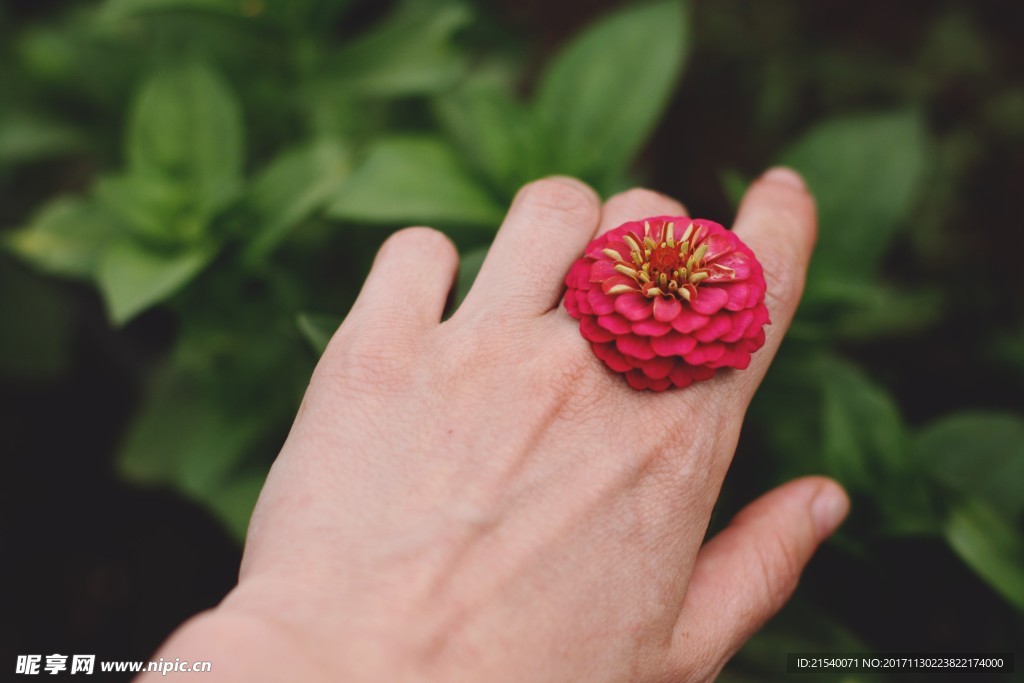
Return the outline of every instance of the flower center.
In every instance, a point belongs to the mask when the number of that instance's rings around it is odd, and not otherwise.
[[[682,256],[679,249],[667,246],[663,244],[651,252],[649,259],[652,270],[658,273],[663,273],[670,275],[682,265]]]
[[[637,290],[651,299],[658,296],[684,299],[689,302],[696,294],[699,283],[715,274],[716,280],[731,279],[736,275],[730,268],[709,262],[706,258],[710,244],[699,238],[695,227],[691,222],[677,241],[674,223],[670,222],[652,229],[650,222],[644,222],[644,237],[632,231],[623,236],[623,242],[630,251],[630,257],[627,262],[618,250],[609,248],[602,252],[614,262],[614,271],[633,280],[634,285],[618,284],[608,290],[612,294]]]

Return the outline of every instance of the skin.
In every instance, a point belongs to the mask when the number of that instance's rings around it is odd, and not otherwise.
[[[457,251],[443,234],[423,227],[399,231],[382,246],[361,295],[320,361],[286,443],[267,480],[252,518],[238,585],[217,608],[189,620],[153,658],[212,661],[214,680],[390,682],[465,681],[712,681],[733,653],[787,601],[815,548],[840,524],[849,501],[836,482],[812,476],[785,484],[749,504],[723,532],[704,542],[708,521],[733,454],[746,408],[778,348],[799,299],[816,232],[814,201],[794,172],[775,168],[750,186],[734,228],[765,266],[772,325],[749,370],[719,372],[712,380],[664,393],[636,392],[597,359],[560,303],[565,272],[595,234],[641,216],[687,213],[678,201],[638,188],[601,201],[591,189],[571,178],[549,178],[527,185],[516,198],[470,293],[451,319],[440,322],[457,266]]]

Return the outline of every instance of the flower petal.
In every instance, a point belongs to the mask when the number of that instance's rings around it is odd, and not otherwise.
[[[686,387],[693,383],[694,379],[694,370],[693,366],[682,364],[677,364],[671,372],[669,378],[673,385],[677,387]]]
[[[641,360],[649,360],[657,356],[651,347],[651,343],[647,339],[631,334],[626,334],[617,337],[615,341],[617,349],[623,354]]]
[[[593,309],[592,308],[587,300],[585,292],[576,289],[572,294],[573,297],[581,314],[589,315],[593,313]]]
[[[739,311],[732,316],[730,331],[719,338],[720,341],[730,343],[735,342],[742,338],[746,331],[754,320],[754,312],[748,309]]]
[[[753,309],[754,320],[756,325],[763,325],[770,322],[770,316],[767,307],[762,303]]]
[[[653,317],[648,319],[641,321],[632,324],[631,328],[633,333],[638,335],[650,337],[659,337],[673,330],[669,323],[656,321]]]
[[[694,367],[693,374],[695,380],[700,381],[708,380],[714,376],[717,369],[706,366],[698,366]]]
[[[754,283],[750,287],[750,291],[748,295],[746,308],[752,308],[762,303],[765,295],[765,287],[761,284]]]
[[[677,363],[675,359],[669,358],[656,357],[656,358],[643,362],[639,367],[647,377],[658,380],[667,378]]]
[[[667,378],[652,378],[648,376],[640,370],[633,370],[625,374],[626,380],[633,389],[640,390],[650,390],[658,392],[668,389],[672,384],[671,380]]]
[[[589,281],[590,267],[590,263],[587,259],[581,258],[574,262],[569,271],[566,277],[566,285],[571,288],[580,289],[584,288]]]
[[[631,329],[629,321],[618,314],[613,313],[606,315],[602,315],[597,318],[598,325],[612,333],[618,335],[630,333]]]
[[[592,348],[596,356],[606,364],[609,368],[615,372],[626,372],[632,369],[632,365],[617,351],[613,343],[593,343]]]
[[[725,353],[725,345],[718,343],[698,345],[694,350],[684,356],[687,363],[695,366],[702,365],[719,358]]]
[[[696,297],[690,303],[693,310],[700,314],[711,315],[718,312],[728,301],[728,295],[723,289],[717,286],[704,286],[698,288]]]
[[[598,283],[603,282],[609,278],[620,275],[614,268],[614,263],[605,257],[602,257],[594,262],[590,269],[589,280],[592,283]]]
[[[750,353],[739,349],[731,348],[727,348],[725,353],[718,359],[707,364],[707,366],[715,368],[728,367],[739,369],[744,369],[748,367],[751,359]]]
[[[638,289],[636,282],[630,278],[616,273],[614,276],[607,279],[600,283],[602,291],[607,294],[611,289],[619,285],[624,285],[631,288]]]
[[[737,236],[713,221],[681,217],[661,216],[626,223],[595,238],[566,274],[564,305],[571,315],[580,321],[581,335],[590,340],[595,355],[613,371],[624,374],[631,387],[656,391],[711,378],[720,367],[748,368],[752,354],[765,343],[764,325],[770,323],[770,314],[764,302],[765,284],[763,269],[752,252]],[[675,283],[687,291],[646,292],[656,284],[644,284],[615,270],[616,262],[632,263],[629,241],[640,243],[647,237],[658,243],[667,239],[666,223],[674,223],[673,238],[679,241],[691,222],[693,226],[686,250],[701,248],[703,281]],[[685,300],[669,294],[687,295]]]
[[[652,315],[652,307],[651,300],[637,293],[625,293],[620,295],[616,296],[614,303],[615,310],[630,320],[634,322],[648,318]]]
[[[749,286],[744,283],[734,283],[725,288],[728,298],[725,308],[731,311],[739,311],[747,307],[746,303],[749,295]]]
[[[571,290],[566,293],[564,300],[564,306],[573,318],[579,319],[580,317],[579,307],[575,295],[577,290]]]
[[[649,389],[656,391],[660,391],[667,387],[667,381],[665,386],[661,389],[656,388],[656,385],[660,384],[658,381],[650,379],[639,370],[633,370],[625,374],[626,380],[632,388],[639,391]]]
[[[714,264],[730,269],[733,273],[733,276],[723,279],[740,280],[744,280],[751,276],[751,266],[750,257],[746,254],[740,251],[731,251],[730,253],[724,254],[714,260]],[[716,281],[716,275],[712,275],[708,281]]]
[[[614,334],[600,327],[592,316],[585,316],[580,319],[580,330],[583,337],[589,341],[597,343],[610,342],[616,338]]]
[[[763,328],[755,328],[757,329],[752,331],[752,336],[747,337],[737,342],[737,347],[752,353],[763,346],[765,339],[765,334]]]
[[[720,312],[711,318],[708,324],[693,333],[694,338],[698,341],[704,343],[711,342],[726,334],[732,330],[732,322],[731,314]]]
[[[603,252],[604,249],[612,249],[618,253],[620,259],[628,263],[631,259],[631,253],[629,248],[625,243],[620,240],[609,240],[602,248],[602,256],[606,256]]]
[[[696,347],[697,343],[693,337],[674,331],[660,337],[655,337],[650,340],[650,344],[655,353],[660,356],[667,357],[682,357],[689,353]]]
[[[724,231],[720,232],[716,231],[706,237],[701,244],[701,246],[707,245],[707,249],[705,256],[705,261],[713,261],[734,250],[733,243],[732,234]]]
[[[614,304],[611,296],[605,294],[600,288],[594,288],[586,291],[586,298],[591,307],[594,314],[603,315],[614,312]]]
[[[682,333],[689,333],[704,326],[708,321],[710,317],[696,313],[687,307],[684,307],[676,318],[672,320],[672,325],[674,329]]]
[[[682,306],[679,300],[675,298],[656,297],[653,302],[653,313],[656,320],[663,322],[670,322],[679,315],[682,310]]]

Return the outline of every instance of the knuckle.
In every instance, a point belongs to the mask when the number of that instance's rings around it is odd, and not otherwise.
[[[611,198],[609,202],[625,206],[638,207],[642,210],[663,211],[677,211],[682,208],[679,202],[661,193],[646,188],[636,187],[622,192]]]
[[[523,187],[519,195],[519,200],[534,210],[555,216],[576,216],[597,214],[597,197],[593,190],[581,182],[567,177],[551,177],[532,182]]]
[[[436,258],[444,258],[451,259],[456,257],[457,249],[450,239],[443,233],[433,228],[419,226],[401,229],[390,235],[381,247],[381,256],[391,256],[397,254],[415,253]]]
[[[406,364],[398,355],[388,352],[379,352],[364,348],[362,349],[347,349],[343,352],[335,354],[329,359],[325,357],[313,372],[313,383],[317,385],[327,384],[379,389],[393,385],[405,374]]]
[[[799,298],[804,286],[805,270],[801,265],[801,259],[794,247],[782,243],[774,245],[771,249],[762,249],[757,256],[764,270],[767,286],[765,294],[766,302],[771,312],[775,313]]]
[[[374,391],[387,393],[391,387],[402,386],[408,382],[411,377],[422,349],[413,339],[392,333],[396,326],[385,319],[375,320],[373,324],[353,325],[346,321],[331,340],[325,352],[313,372],[311,382],[313,386],[330,386],[336,388],[351,388],[358,392]],[[389,343],[380,343],[380,339],[387,339]]]
[[[764,605],[767,610],[773,612],[786,601],[795,588],[803,567],[802,555],[796,542],[789,536],[778,530],[770,531],[764,542],[756,546],[757,560],[763,581],[764,593]]]

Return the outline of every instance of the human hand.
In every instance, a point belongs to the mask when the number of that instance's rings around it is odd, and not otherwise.
[[[752,503],[723,531],[702,546],[709,518],[736,446],[742,419],[796,309],[815,236],[814,202],[794,173],[775,169],[751,186],[734,227],[764,265],[771,318],[766,343],[746,371],[723,371],[708,381],[665,393],[636,392],[597,359],[560,303],[565,273],[596,233],[643,216],[686,214],[681,204],[650,191],[632,190],[601,203],[590,189],[571,179],[551,178],[528,185],[517,197],[466,300],[449,320],[440,322],[457,264],[455,247],[440,233],[419,227],[397,233],[382,246],[361,294],[314,373],[290,435],[268,478],[251,522],[239,584],[218,607],[191,620],[164,645],[161,657],[212,661],[217,678],[242,680],[447,681],[701,681],[713,679],[730,656],[787,600],[816,546],[839,525],[849,503],[838,485],[814,476],[788,483]]]

